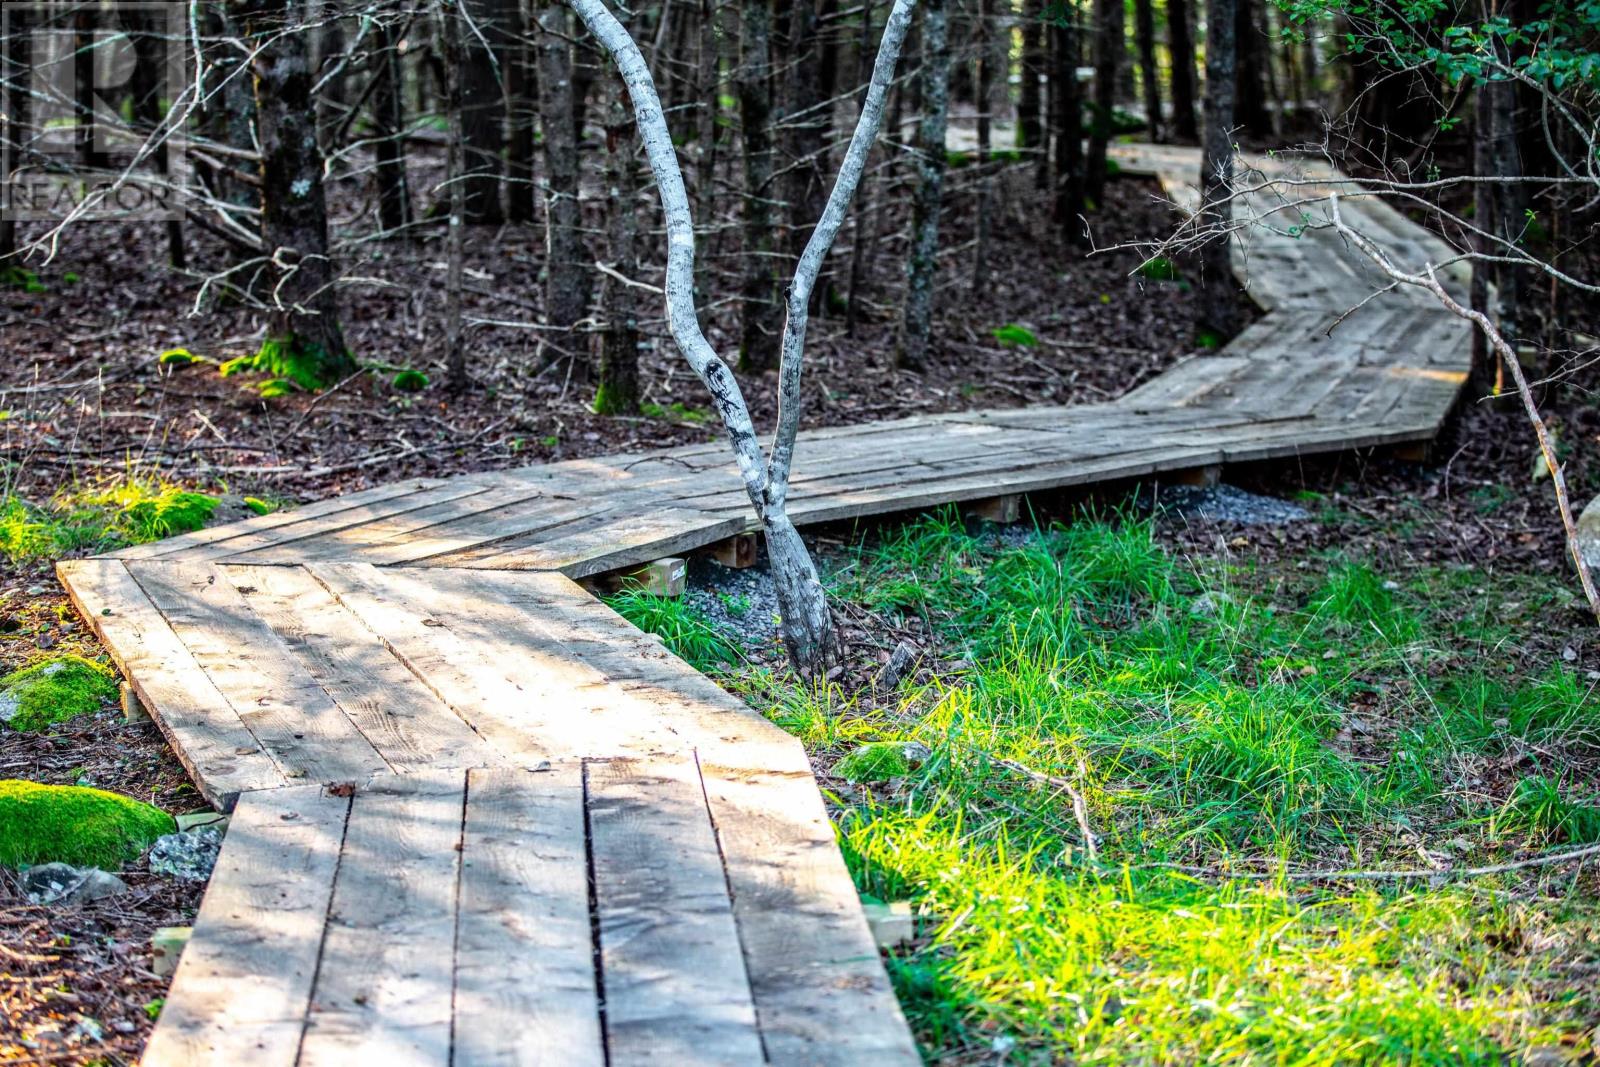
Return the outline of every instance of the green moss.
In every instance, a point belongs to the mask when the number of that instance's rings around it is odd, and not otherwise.
[[[114,869],[136,857],[159,837],[176,830],[173,818],[156,807],[113,793],[79,786],[52,786],[17,780],[0,780],[0,866],[12,867],[58,862]]]
[[[62,721],[99,710],[103,701],[115,698],[118,691],[117,677],[109,668],[75,655],[67,654],[37,663],[0,678],[0,720],[17,730],[40,730]]]
[[[637,398],[620,391],[608,383],[602,382],[597,386],[593,407],[594,413],[600,415],[634,415],[639,413],[640,409]]]
[[[297,335],[266,337],[257,353],[227,361],[219,369],[224,378],[240,371],[252,371],[264,373],[275,379],[285,379],[309,391],[315,391],[333,383],[356,369],[354,358],[348,351],[338,354],[331,353],[319,345],[305,340]]]
[[[428,386],[429,382],[428,376],[422,372],[411,368],[403,368],[394,375],[391,381],[391,385],[396,391],[411,393],[420,392]]]
[[[876,782],[906,776],[911,770],[902,742],[873,742],[861,745],[836,763],[833,769],[834,775],[853,782]]]

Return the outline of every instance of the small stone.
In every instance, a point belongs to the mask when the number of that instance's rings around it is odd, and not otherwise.
[[[128,885],[115,875],[93,867],[75,867],[69,864],[56,862],[33,866],[24,871],[21,878],[23,892],[32,903],[42,905],[80,903],[114,896],[128,891]]]
[[[1586,679],[1591,682],[1600,681],[1600,670],[1591,670],[1586,673]]]
[[[917,658],[917,652],[911,644],[902,640],[890,655],[887,663],[878,676],[878,686],[883,689],[893,689],[915,665]]]
[[[1580,515],[1576,523],[1576,545],[1580,556],[1591,571],[1600,570],[1600,495],[1589,502]]]
[[[218,828],[209,826],[162,836],[156,841],[150,851],[148,860],[150,871],[190,882],[205,882],[210,876],[221,848],[222,834]]]
[[[1562,659],[1567,662],[1573,662],[1577,660],[1578,655],[1575,649],[1570,645],[1563,648],[1562,655]]]
[[[25,592],[30,596],[39,596],[44,595],[47,591],[45,587],[37,585],[28,586]]]
[[[1385,580],[1382,584],[1383,589],[1391,592],[1401,590],[1401,584],[1393,580]]]

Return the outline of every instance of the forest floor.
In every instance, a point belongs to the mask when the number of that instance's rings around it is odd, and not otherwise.
[[[902,995],[924,1041],[954,1062],[988,1062],[1064,1040],[1063,987],[1029,989],[992,954],[997,943],[1025,944],[1038,969],[1086,995],[1079,1050],[1139,1054],[1112,1025],[1121,1003],[1156,1005],[1161,1028],[1187,1003],[1185,1031],[1141,1029],[1143,1039],[1201,1040],[1248,1016],[1265,1046],[1297,1047],[1278,1021],[1319,1005],[1275,1000],[1214,960],[1130,965],[1170,938],[1208,939],[1220,951],[1291,928],[1338,942],[1358,911],[1381,929],[1424,920],[1446,897],[1225,878],[1269,859],[1296,868],[1478,862],[1572,835],[1595,803],[1597,739],[1585,728],[1483,711],[1475,728],[1430,720],[1430,709],[1458,700],[1466,671],[1485,675],[1484,708],[1568,707],[1589,716],[1600,647],[1570,588],[1548,482],[1532,476],[1532,439],[1514,409],[1470,406],[1426,467],[1369,454],[1237,473],[1245,487],[1301,503],[1312,521],[1255,527],[1164,517],[994,543],[932,519],[905,530],[818,529],[853,651],[849,669],[819,694],[786,680],[769,644],[742,650],[727,683],[807,741],[834,790],[848,855],[866,892],[918,900],[923,934],[894,964]],[[695,381],[664,343],[644,360],[648,416],[595,417],[578,361],[539,351],[537,332],[499,325],[473,332],[472,389],[449,395],[435,360],[441,297],[436,247],[424,244],[369,265],[386,283],[349,296],[348,331],[358,355],[380,368],[321,394],[263,398],[248,377],[221,377],[213,365],[161,366],[157,354],[178,347],[221,361],[251,350],[260,325],[240,308],[185,319],[195,281],[161,270],[155,233],[132,233],[120,244],[91,227],[69,232],[35,292],[0,291],[0,428],[7,462],[0,529],[0,674],[65,650],[102,656],[52,577],[53,560],[160,533],[147,505],[189,490],[219,497],[211,522],[249,514],[246,501],[301,502],[413,475],[440,475],[705,440],[713,437]],[[1104,400],[1123,393],[1192,350],[1192,290],[1133,277],[1134,253],[1083,258],[1042,227],[1024,174],[1014,174],[992,243],[991,277],[975,290],[970,281],[970,211],[951,211],[935,360],[921,376],[892,367],[899,227],[872,245],[872,293],[851,336],[836,315],[816,321],[808,367],[808,425],[832,425],[935,411]],[[75,908],[29,906],[0,873],[1,1061],[131,1062],[144,1042],[166,983],[149,972],[149,934],[192,917],[199,890],[130,869],[131,896]],[[1576,1020],[1600,1021],[1580,994],[1552,1003],[1594,972],[1593,876],[1559,869],[1460,887],[1463,931],[1436,909],[1418,940],[1348,942],[1368,960],[1406,959],[1406,976],[1455,983],[1454,1007],[1416,1035],[1478,1030],[1510,1048],[1517,1033],[1576,1049]],[[104,787],[180,812],[203,806],[151,725],[125,725],[112,708],[36,735],[0,729],[0,777]],[[537,321],[537,243],[510,230],[474,243],[468,317]],[[1143,713],[1200,706],[1287,722],[1283,736],[1212,738],[1241,763],[1211,766]],[[1138,906],[1143,932],[1096,945],[1132,969],[1091,975],[1038,916],[1045,901],[1109,929],[1111,909]],[[1103,247],[1166,232],[1173,220],[1148,182],[1112,181],[1094,238]],[[1551,398],[1578,503],[1600,490],[1600,419],[1575,390]],[[894,783],[847,783],[830,771],[860,741],[923,742],[935,756]],[[1033,615],[1031,597],[1072,595],[1075,624],[1017,650],[973,641]],[[1075,783],[1101,845],[1096,868],[1082,867],[1080,826],[1055,787],[1037,788],[997,759]],[[1273,943],[1363,982],[1353,1000],[1397,986],[1396,975],[1280,937]],[[1057,586],[974,594],[975,576],[1024,573],[1048,555]],[[1104,718],[1088,720],[1075,698],[1015,729],[1015,711],[1077,688],[1107,694]],[[1107,871],[1160,861],[1205,868],[1191,882],[1145,870],[1122,904]],[[980,887],[1034,895],[1034,923],[1016,926],[992,902],[958,895]],[[1533,796],[1540,777],[1555,791],[1542,824],[1495,816]],[[904,641],[918,664],[898,686],[878,692],[879,666]],[[1485,1004],[1482,985],[1518,964],[1518,996],[1505,1011]],[[759,425],[772,422],[772,378],[746,381]],[[701,617],[646,603],[657,624],[700,633]],[[728,344],[735,309],[723,302],[709,315],[712,341]],[[434,379],[420,394],[396,391],[389,380],[403,366]],[[1080,498],[1039,498],[1040,519],[1073,518]],[[918,850],[975,875],[967,888],[943,880]],[[1001,690],[1034,669],[1033,704]],[[1580,918],[1545,921],[1558,889]],[[748,594],[728,585],[715,602],[733,612]],[[975,724],[970,737],[951,731],[957,708]],[[1094,499],[1115,508],[1127,493],[1109,488]],[[1208,793],[1192,776],[1235,782]],[[1250,931],[1218,919],[1250,914]],[[1312,931],[1304,917],[1338,914]]]

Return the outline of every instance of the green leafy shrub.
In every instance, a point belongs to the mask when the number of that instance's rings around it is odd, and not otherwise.
[[[1018,324],[1009,323],[993,329],[992,333],[996,340],[1003,345],[1021,347],[1034,347],[1039,343],[1036,335],[1028,328]]]
[[[1166,257],[1156,256],[1145,261],[1136,269],[1136,273],[1142,277],[1152,280],[1161,281],[1174,281],[1179,278],[1179,274],[1174,263]]]
[[[103,702],[115,698],[119,692],[116,674],[108,667],[72,654],[67,654],[34,664],[0,678],[0,720],[16,730],[39,730],[69,719],[99,710]]]
[[[413,393],[423,391],[429,385],[429,378],[425,373],[411,368],[403,368],[395,374],[391,380],[391,387],[400,392]]]
[[[58,862],[113,870],[136,857],[157,839],[176,830],[173,818],[156,807],[118,794],[86,787],[45,785],[19,780],[0,780],[0,866],[15,867]]]
[[[1507,802],[1494,818],[1495,830],[1502,833],[1523,834],[1536,844],[1563,843],[1587,844],[1600,839],[1600,807],[1575,803],[1565,796],[1557,783],[1544,776],[1533,776],[1519,780]]]
[[[101,550],[127,545],[144,543],[202,528],[220,503],[217,497],[184,489],[171,484],[135,476],[120,481],[61,489],[45,505],[36,505],[15,496],[0,497],[0,553],[14,563],[40,559],[53,559],[82,548]]]
[[[738,651],[706,616],[681,597],[663,597],[635,589],[626,589],[606,600],[607,604],[630,623],[644,631],[661,637],[669,650],[702,672],[740,659]]]
[[[833,767],[833,774],[850,782],[880,782],[909,775],[911,767],[900,741],[869,742],[861,745],[839,760]]]

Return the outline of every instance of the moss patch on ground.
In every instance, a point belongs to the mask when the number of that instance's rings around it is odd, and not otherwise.
[[[136,857],[161,836],[175,831],[174,818],[156,807],[125,796],[88,787],[43,785],[19,780],[0,780],[0,866],[15,867],[57,862],[114,870]]]
[[[118,691],[117,677],[110,668],[76,655],[68,654],[37,663],[0,678],[0,721],[16,730],[39,730],[72,718],[99,710],[103,702],[116,698]]]

